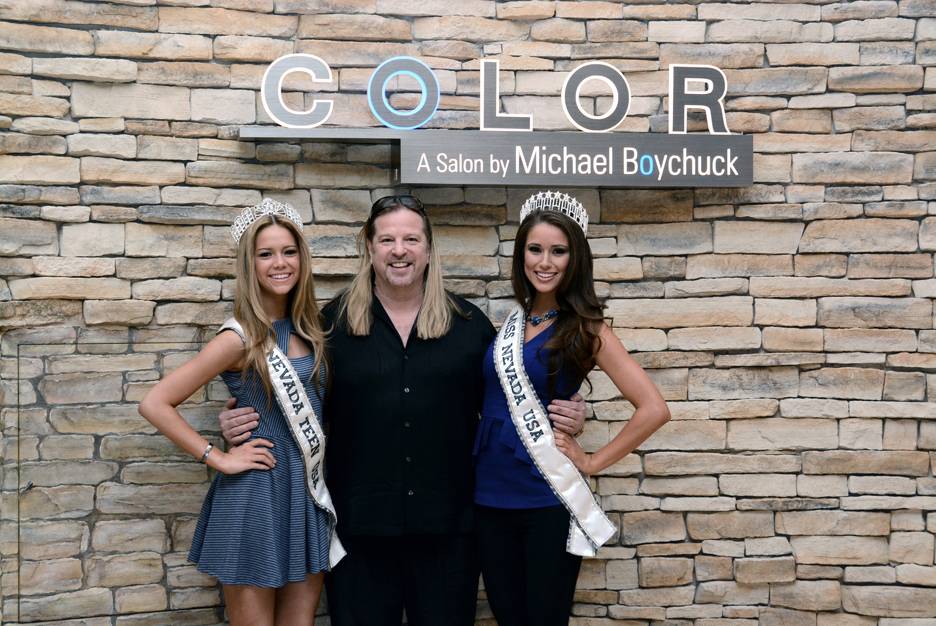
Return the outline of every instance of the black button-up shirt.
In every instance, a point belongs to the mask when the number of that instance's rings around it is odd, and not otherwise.
[[[374,322],[369,337],[350,336],[343,322],[336,323],[337,302],[325,306],[325,328],[334,327],[328,339],[330,383],[323,415],[327,424],[327,483],[336,507],[339,535],[392,535],[459,532],[470,529],[473,494],[472,448],[483,394],[481,360],[496,331],[478,308],[463,299],[455,298],[469,317],[454,316],[451,330],[443,337],[431,340],[419,340],[414,327],[405,347],[385,310],[375,296],[373,303]]]

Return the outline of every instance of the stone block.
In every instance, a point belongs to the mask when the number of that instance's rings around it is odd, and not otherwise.
[[[789,582],[796,580],[796,564],[793,557],[779,557],[777,558],[748,558],[736,560],[734,564],[735,579],[741,584],[751,584]]]
[[[671,298],[704,297],[730,295],[742,295],[747,293],[748,282],[742,278],[716,278],[687,281],[677,281],[667,282],[664,286],[664,297]],[[680,278],[684,273],[684,266],[679,272]],[[648,258],[644,258],[645,263]]]
[[[882,393],[884,380],[884,372],[877,369],[840,367],[842,368],[826,368],[804,372],[800,376],[800,395],[806,397],[839,398],[873,400],[880,399]]]
[[[803,472],[807,474],[878,474],[908,476],[923,476],[927,475],[929,456],[924,452],[886,451],[855,451],[839,450],[837,451],[808,451],[803,453]]]
[[[115,602],[116,610],[122,614],[165,610],[168,606],[168,602],[165,588],[160,585],[152,584],[148,585],[139,585],[119,588],[115,592]]]
[[[932,324],[932,303],[928,299],[908,298],[866,298],[830,297],[819,299],[818,320],[819,325],[828,327],[843,328],[869,327],[874,328],[929,328]]]
[[[796,497],[796,477],[788,474],[724,474],[719,477],[719,491],[724,495],[750,497]]]
[[[921,66],[908,65],[904,66],[897,65],[893,66],[839,67],[829,68],[828,86],[829,90],[845,91],[856,93],[891,93],[914,92],[923,87],[924,71]]]
[[[786,276],[792,273],[793,262],[791,256],[785,255],[749,255],[739,254],[735,255],[721,254],[703,255],[691,255],[687,260],[686,271],[686,279],[692,279],[710,277],[739,276]]]
[[[705,42],[705,23],[698,21],[652,21],[648,23],[647,41],[682,43],[701,42]]]
[[[832,449],[838,446],[838,432],[836,424],[831,420],[802,418],[796,419],[774,418],[762,418],[754,420],[733,420],[728,425],[727,440],[729,448],[740,450],[809,449]]]
[[[643,273],[640,259],[634,258],[599,258],[594,260],[593,265],[593,271],[595,280],[615,281],[630,280],[638,280],[643,277]]]
[[[767,604],[769,595],[769,585],[745,585],[732,581],[707,581],[698,583],[694,601],[698,604],[745,605]]]
[[[670,350],[723,350],[756,349],[760,347],[761,341],[760,329],[754,328],[707,327],[709,328],[684,328],[671,330],[668,334],[668,342]]]
[[[660,558],[646,557],[639,560],[639,585],[644,588],[661,587],[673,587],[693,583],[693,573],[694,565],[692,559],[684,558]]]
[[[840,421],[839,428],[840,447],[850,449],[881,449],[883,442],[883,426],[881,420],[863,419],[846,419]]]
[[[293,185],[293,169],[291,165],[280,164],[274,165],[264,165],[223,161],[197,161],[186,164],[186,183],[194,185],[205,185],[211,187],[244,187],[258,189],[291,189]],[[306,186],[297,180],[296,184]]]
[[[138,152],[137,157],[141,159],[195,161],[198,157],[198,144],[194,139],[141,135],[136,138]],[[166,189],[163,189],[163,196],[166,196]],[[163,202],[169,202],[164,197]]]
[[[58,236],[55,224],[36,220],[26,220],[0,217],[0,230],[5,234],[0,240],[0,255],[7,256],[23,256],[58,253]]]
[[[56,28],[16,23],[4,21],[0,26],[0,48],[25,52],[77,55],[91,55],[94,51],[94,47],[90,33],[86,31],[67,28]]]
[[[666,423],[641,445],[641,449],[646,451],[657,450],[719,450],[724,448],[725,440],[725,423],[717,421],[676,420]]]
[[[849,20],[835,24],[835,41],[870,41],[881,40],[888,41],[913,39],[915,27],[915,20],[893,17],[858,20]]]
[[[658,190],[632,189],[630,190],[606,190],[601,192],[601,222],[647,223],[674,222],[691,222],[693,209],[693,195],[685,190]]]
[[[119,301],[109,300],[85,300],[83,310],[85,322],[90,325],[100,325],[145,326],[152,320],[155,303],[146,301],[132,300]]]
[[[137,157],[137,141],[135,137],[127,135],[118,135],[87,133],[71,134],[67,139],[68,151],[71,156],[92,156],[131,159]]]
[[[759,325],[796,326],[811,326],[815,325],[817,314],[817,303],[816,299],[797,300],[758,298],[755,301],[755,311],[754,324]]]
[[[729,96],[776,95],[774,94],[794,95],[821,93],[826,90],[827,68],[764,68],[762,69],[731,69],[725,70]],[[719,24],[712,24],[709,28],[709,34]]]
[[[666,302],[659,300],[634,299],[630,300],[612,300],[608,302],[607,313],[615,317],[615,326],[634,328],[667,328],[720,325],[725,326],[747,326],[753,321],[753,299],[745,296],[728,296],[711,298],[689,298]]]
[[[911,155],[887,152],[851,152],[839,153],[793,154],[793,181],[799,183],[867,184],[871,183],[890,184],[910,183],[913,176],[913,159]]]
[[[171,300],[205,302],[217,301],[220,296],[220,281],[197,277],[181,277],[176,279],[142,281],[134,283],[133,288],[134,299],[160,301]]]
[[[0,159],[0,183],[33,184],[47,185],[54,184],[74,185],[80,182],[80,171],[78,159],[67,157],[38,155],[34,156],[12,156],[2,155]]]
[[[844,585],[842,589],[842,606],[847,612],[865,615],[892,618],[928,618],[932,616],[931,606],[936,605],[936,588],[865,585],[856,586]],[[895,626],[899,622],[892,620]]]
[[[695,400],[702,399],[779,398],[797,396],[798,378],[796,368],[790,367],[770,367],[766,368],[733,368],[725,370],[701,369],[690,370],[689,381],[689,399]]]
[[[133,257],[157,256],[184,257],[202,257],[202,226],[178,226],[130,223],[126,225],[126,255]]]
[[[882,537],[858,536],[828,536],[810,535],[792,537],[791,541],[797,562],[803,564],[834,565],[863,565],[884,564],[888,563],[888,551],[886,538]]]
[[[860,129],[881,130],[897,128],[904,128],[906,114],[903,106],[883,106],[877,107],[869,106],[867,107],[855,107],[847,109],[840,109],[833,111],[833,120],[836,132],[848,132]]]
[[[61,255],[66,256],[86,257],[124,254],[124,226],[120,224],[87,223],[83,224],[66,225],[62,226],[61,243]]]
[[[733,539],[749,537],[764,537],[774,535],[773,515],[769,512],[746,512],[734,511],[717,513],[688,513],[686,523],[690,538],[695,540],[712,539]]]
[[[114,278],[83,278],[61,277],[39,277],[13,280],[8,283],[14,299],[21,300],[52,299],[84,299],[90,293],[101,299],[119,299],[129,297],[129,282]]]
[[[290,15],[276,15],[219,8],[161,7],[159,15],[159,28],[160,32],[229,35],[245,35],[279,37],[292,37],[297,33],[298,17]]]
[[[686,224],[649,225],[624,225],[618,231],[618,255],[633,255],[637,256],[652,255],[678,255],[712,252],[712,233],[710,225],[705,223],[688,223]]]
[[[807,581],[801,580],[790,583],[770,585],[770,604],[808,611],[830,611],[839,610],[842,601],[839,581]]]
[[[779,328],[769,327],[762,330],[762,339],[764,350],[776,352],[818,352],[822,351],[822,330],[815,328]]]
[[[68,559],[55,559],[40,561],[23,561],[19,571],[19,592],[24,595],[45,594],[76,590],[82,587],[82,573],[81,560],[70,558]]]
[[[34,58],[32,73],[36,75],[68,80],[73,80],[99,82],[133,82],[137,76],[137,68],[134,62],[122,59],[61,58]]]
[[[920,152],[930,150],[936,138],[936,131],[928,130],[913,131],[883,130],[859,130],[853,134],[853,150],[896,150],[910,152]]]
[[[682,541],[686,539],[686,528],[682,514],[656,511],[642,511],[621,514],[621,543],[625,545],[632,545],[665,541]]]
[[[227,89],[193,89],[191,93],[191,120],[221,124],[250,124],[256,121],[255,95],[254,91]]]
[[[101,85],[92,83],[78,82],[72,86],[72,113],[74,117],[118,117],[165,120],[188,120],[191,116],[191,109],[189,99],[189,89],[183,87],[140,84],[129,84]]]
[[[794,65],[858,65],[860,61],[859,50],[859,44],[855,43],[778,43],[766,45],[767,57],[771,66]]]
[[[93,31],[95,50],[98,55],[105,56],[183,61],[209,61],[212,56],[212,40],[206,36],[107,30]]]
[[[934,549],[934,535],[927,532],[895,532],[890,535],[889,550],[889,557],[891,562],[902,563],[910,563],[920,565],[929,566],[933,565]]]
[[[84,183],[130,184],[169,185],[185,181],[186,177],[185,166],[180,163],[153,161],[133,161],[96,157],[81,157],[81,178]]]
[[[856,254],[849,257],[849,263],[848,274],[849,278],[930,278],[933,274],[933,265],[931,255],[927,254]]]
[[[34,598],[22,598],[19,603],[19,614],[33,620],[69,620],[77,615],[109,615],[113,613],[114,607],[111,589],[98,587]]]

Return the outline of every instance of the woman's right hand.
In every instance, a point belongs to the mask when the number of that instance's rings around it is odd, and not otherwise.
[[[272,469],[276,464],[276,460],[268,448],[272,448],[274,444],[266,439],[254,439],[243,444],[232,448],[226,453],[222,452],[217,462],[216,469],[226,475],[238,474],[250,469],[267,470]]]

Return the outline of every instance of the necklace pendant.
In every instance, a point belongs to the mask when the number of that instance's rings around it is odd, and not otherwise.
[[[541,316],[534,315],[530,315],[529,320],[531,325],[535,327],[542,323],[558,316],[559,311],[556,309],[551,309],[545,313]]]

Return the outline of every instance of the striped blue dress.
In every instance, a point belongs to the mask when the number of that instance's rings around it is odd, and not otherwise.
[[[263,587],[280,587],[290,582],[304,581],[308,573],[328,571],[329,527],[327,514],[317,506],[307,492],[301,454],[291,435],[287,420],[274,399],[268,399],[258,374],[251,370],[243,380],[239,372],[224,372],[221,376],[239,406],[253,406],[260,415],[259,426],[252,432],[251,439],[264,438],[275,444],[271,450],[277,462],[272,470],[251,470],[235,475],[216,474],[204,501],[188,558],[196,564],[199,571],[215,576],[224,584],[242,584]],[[315,358],[309,356],[289,359],[302,381],[315,411],[321,421],[321,399],[309,379]],[[292,328],[291,319],[274,321],[278,347],[285,353]],[[324,387],[324,373],[320,378]]]

